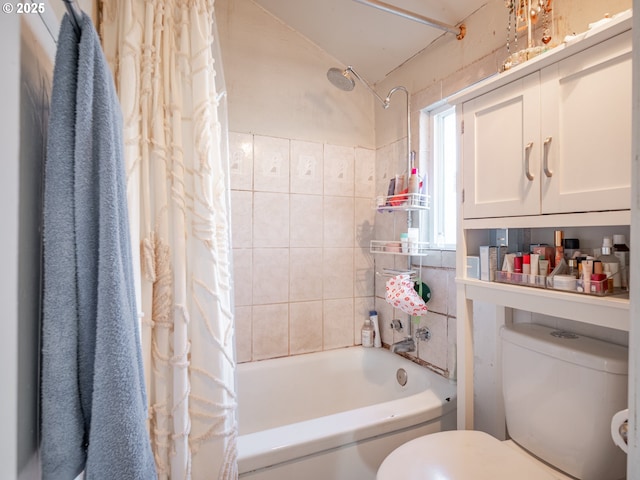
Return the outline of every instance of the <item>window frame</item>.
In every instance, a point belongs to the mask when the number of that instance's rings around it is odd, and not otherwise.
[[[458,213],[457,196],[457,151],[458,147],[457,132],[456,107],[442,101],[420,110],[420,155],[421,159],[420,164],[426,166],[428,191],[430,195],[430,209],[422,213],[421,224],[426,226],[422,233],[422,240],[428,242],[431,248],[442,250],[456,250],[457,242],[457,217]],[[448,156],[442,154],[442,142],[438,142],[437,136],[444,120],[453,115],[453,135],[452,144],[454,148],[454,152]],[[446,222],[450,230],[444,234],[445,238],[441,240],[439,235],[436,231],[447,217],[450,216],[451,205],[455,214],[453,221]],[[453,189],[445,185],[447,172],[445,166],[445,158],[450,158],[446,165],[453,168],[453,172],[449,171],[450,176],[449,181],[453,180]],[[450,242],[452,235],[454,242]],[[448,202],[443,201],[448,198]]]

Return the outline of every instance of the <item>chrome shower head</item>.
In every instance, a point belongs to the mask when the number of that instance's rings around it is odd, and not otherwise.
[[[334,67],[327,70],[327,77],[330,82],[335,86],[340,89],[344,91],[350,91],[354,89],[355,85],[355,81],[349,74],[349,69],[343,70]]]

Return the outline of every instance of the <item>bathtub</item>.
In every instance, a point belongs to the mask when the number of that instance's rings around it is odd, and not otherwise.
[[[456,385],[435,373],[385,349],[352,347],[328,351],[242,364],[238,365],[238,418],[239,422],[238,463],[240,478],[255,480],[279,480],[293,478],[308,480],[372,480],[383,459],[398,446],[416,437],[456,427]],[[406,385],[401,387],[396,378],[397,369],[404,369],[408,375]]]

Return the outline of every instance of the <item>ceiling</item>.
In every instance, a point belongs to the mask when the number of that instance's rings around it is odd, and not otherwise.
[[[350,65],[362,76],[371,83],[377,83],[393,70],[425,48],[439,36],[452,34],[352,0],[253,0],[259,5],[310,40],[343,64],[338,67]],[[385,0],[386,3],[453,26],[458,24],[487,2],[487,0]]]

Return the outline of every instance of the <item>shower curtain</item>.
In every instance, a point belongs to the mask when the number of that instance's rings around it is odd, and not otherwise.
[[[233,327],[228,163],[226,133],[226,103],[215,20],[214,0],[111,0],[100,5],[102,45],[114,76],[124,116],[124,135],[127,181],[134,263],[138,265],[137,280],[149,408],[149,428],[159,479],[237,478],[236,445],[237,434]]]

